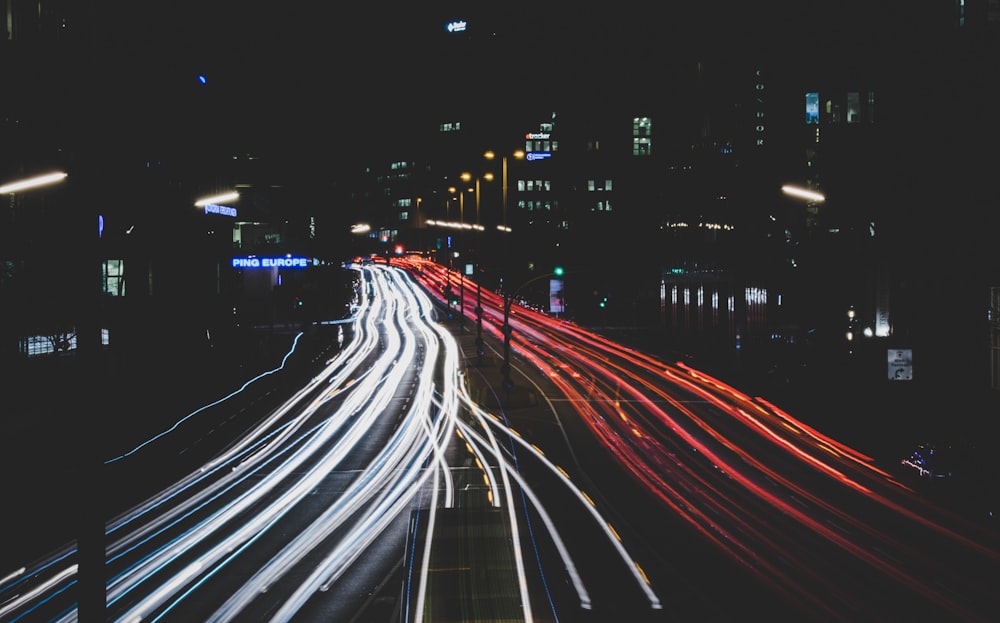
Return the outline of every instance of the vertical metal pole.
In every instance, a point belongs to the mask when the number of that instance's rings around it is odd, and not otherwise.
[[[480,234],[480,181],[477,177],[475,188],[476,224],[476,239],[475,268],[474,272],[476,280],[476,292],[477,302],[475,311],[477,319],[477,353],[479,357],[483,357],[482,322],[481,289],[481,277],[479,264],[481,239]]]
[[[459,266],[460,282],[460,306],[459,325],[464,331],[464,268],[462,265],[463,256],[461,254],[464,250],[464,188],[460,188],[460,223],[459,236],[460,262]]]
[[[511,295],[505,288],[504,293],[504,317],[502,330],[504,335],[504,357],[502,369],[503,379],[503,389],[508,392],[513,388],[513,384],[510,374],[510,355],[511,327],[509,323],[509,318],[511,302]]]

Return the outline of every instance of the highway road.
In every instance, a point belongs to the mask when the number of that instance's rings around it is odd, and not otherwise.
[[[263,414],[216,455],[173,484],[106,522],[107,620],[314,620],[347,620],[370,604],[368,594],[399,570],[411,511],[435,502],[438,487],[451,491],[447,449],[456,428],[458,394],[455,341],[435,319],[431,300],[401,272],[369,266],[355,302],[351,338],[324,367],[278,408]],[[0,587],[0,620],[72,621],[76,619],[77,559],[76,542],[33,563],[10,571]],[[175,437],[176,426],[106,461],[110,468],[129,469],[150,452],[161,458],[186,451],[187,438]]]
[[[538,416],[522,423],[510,414],[514,426],[545,449],[547,455],[587,488],[590,497],[645,562],[644,569],[663,614],[634,608],[635,599],[620,599],[603,607],[595,596],[591,610],[603,612],[593,620],[608,620],[630,603],[629,616],[652,620],[735,619],[750,612],[782,614],[797,620],[847,621],[899,619],[989,621],[1000,609],[994,581],[1000,570],[1000,552],[996,530],[931,502],[872,459],[813,428],[760,397],[752,397],[681,362],[665,362],[542,312],[515,305],[509,317],[515,361],[539,373],[559,389],[551,393],[565,444],[559,444],[558,435],[538,436],[532,428]],[[483,331],[501,341],[504,299],[492,292],[478,292],[483,310]],[[451,276],[440,266],[413,260],[413,269],[432,291],[444,291]],[[475,301],[466,300],[465,309],[475,309]],[[696,590],[698,599],[684,598]]]
[[[107,620],[208,621],[723,621],[755,616],[810,621],[923,619],[991,621],[1000,604],[994,589],[1000,558],[996,533],[931,503],[867,458],[758,397],[751,397],[681,362],[666,362],[515,302],[511,310],[511,387],[502,375],[504,298],[459,282],[467,278],[419,258],[393,259],[393,263],[362,266],[347,341],[278,407],[240,419],[218,451],[176,480],[106,522]],[[0,570],[0,621],[77,621],[77,550],[71,543],[17,569]],[[107,460],[108,469],[134,469],[186,451],[191,440],[168,430]],[[442,314],[454,291],[465,295],[461,323]],[[479,353],[476,303],[482,303],[483,355]]]

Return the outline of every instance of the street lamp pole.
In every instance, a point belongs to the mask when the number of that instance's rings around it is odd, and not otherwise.
[[[504,336],[504,357],[502,367],[503,380],[502,385],[503,389],[508,392],[512,390],[514,385],[510,375],[510,348],[512,329],[509,319],[510,315],[510,311],[513,301],[517,294],[522,289],[532,283],[555,275],[555,273],[546,273],[532,278],[524,282],[511,292],[505,288],[504,293],[504,307],[503,324],[501,329]]]
[[[448,190],[449,195],[445,203],[445,216],[446,222],[450,223],[450,207],[454,199],[453,195],[456,191],[456,187],[449,187]],[[446,253],[448,258],[448,266],[450,271],[453,271],[453,262],[452,237],[449,233],[447,237]],[[450,289],[451,277],[449,271],[449,277],[448,283]]]
[[[509,321],[510,309],[512,301],[510,292],[505,287],[504,294],[504,310],[502,330],[504,338],[504,355],[502,367],[503,380],[502,385],[504,391],[510,392],[513,388],[513,384],[510,374],[510,346],[512,330]]]
[[[101,494],[104,490],[104,458],[100,453],[99,444],[79,443],[76,448],[79,465],[75,475],[75,495],[73,499],[77,512],[78,590],[78,619],[83,620],[104,620],[106,616],[106,574],[105,501]],[[100,264],[100,215],[86,210],[76,211],[70,217],[69,225],[77,235],[73,239],[80,261],[73,264],[75,292],[76,349],[79,368],[74,376],[74,384],[70,389],[77,400],[86,401],[97,400],[102,360],[98,357],[101,341],[100,296],[101,281]],[[69,175],[64,172],[55,172],[6,183],[0,183],[0,195],[10,195],[12,209],[17,194],[64,181]],[[16,330],[22,329],[24,325],[17,325]]]
[[[21,191],[51,184],[61,181],[67,177],[67,173],[62,172],[47,174],[21,180],[2,185],[0,185],[0,194],[13,194]]]
[[[501,234],[503,237],[503,258],[504,270],[506,270],[507,258],[507,235],[510,231],[508,224],[508,168],[507,155],[501,155],[501,162],[502,211],[502,219]],[[517,150],[511,155],[516,159],[522,159],[526,156],[524,150]],[[491,151],[484,152],[484,158],[488,160],[493,160],[496,156],[495,152]],[[504,283],[505,275],[501,272],[500,282],[502,288],[507,291]]]
[[[482,358],[483,352],[482,327],[482,316],[483,312],[481,304],[481,279],[479,262],[480,258],[480,246],[481,242],[480,231],[480,179],[477,177],[475,181],[475,198],[476,220],[476,242],[475,265],[476,289],[477,303],[475,311],[477,319],[477,338],[476,342],[477,350],[477,354]]]
[[[423,249],[424,238],[423,233],[424,224],[420,210],[422,199],[421,197],[417,197],[415,201],[416,205],[415,226],[417,229],[417,249],[421,252],[421,256],[423,256],[424,247]]]
[[[474,179],[474,187],[468,189],[474,192],[476,216],[475,221],[475,240],[474,273],[476,277],[476,306],[475,310],[477,327],[477,336],[476,341],[477,353],[480,358],[485,355],[484,343],[482,337],[482,320],[481,273],[480,267],[481,247],[481,180],[493,181],[494,177],[492,173],[488,172],[481,176],[474,176],[468,172],[464,172],[459,176],[462,181],[468,183]]]
[[[459,249],[464,251],[464,199],[465,189],[461,188],[459,196],[460,210]],[[459,269],[460,279],[460,307],[459,326],[464,331],[464,269],[460,261]]]

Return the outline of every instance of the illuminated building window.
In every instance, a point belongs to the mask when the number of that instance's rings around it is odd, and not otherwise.
[[[517,186],[519,191],[528,191],[547,192],[551,191],[551,180],[519,180]]]
[[[819,124],[819,92],[807,92],[805,95],[805,124]]]
[[[650,156],[652,149],[652,120],[648,117],[637,117],[633,119],[633,150],[632,152],[634,156]]]
[[[861,122],[860,114],[861,110],[859,92],[847,92],[847,118],[846,120],[848,124]]]
[[[103,293],[113,296],[124,296],[126,283],[124,261],[119,259],[110,259],[104,261],[102,267],[102,271]]]

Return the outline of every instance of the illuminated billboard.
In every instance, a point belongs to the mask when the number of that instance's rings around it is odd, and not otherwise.
[[[549,309],[550,313],[558,314],[564,312],[565,307],[564,292],[564,283],[562,279],[549,279]]]

